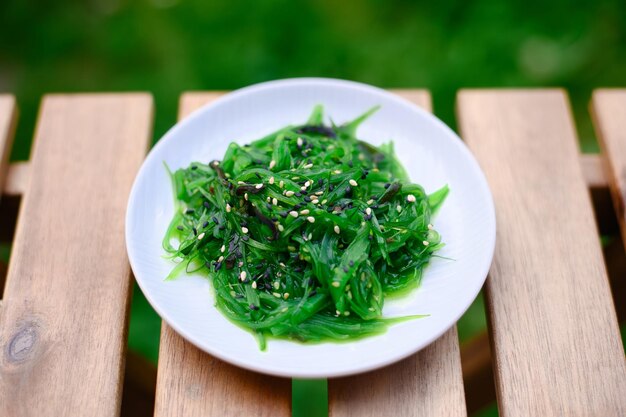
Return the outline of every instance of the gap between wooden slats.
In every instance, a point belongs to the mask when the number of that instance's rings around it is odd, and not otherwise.
[[[626,366],[592,209],[579,164],[575,133],[565,93],[558,90],[461,91],[458,100],[459,127],[464,138],[476,156],[488,179],[496,205],[498,232],[495,258],[485,287],[500,416],[540,416],[581,415],[626,416]]]
[[[50,416],[69,415],[114,416],[119,415],[122,373],[126,341],[130,272],[124,242],[124,216],[130,187],[145,154],[151,133],[152,115],[152,98],[146,94],[86,94],[48,96],[43,99],[35,137],[28,191],[24,196],[13,246],[0,320],[0,416]]]
[[[172,416],[269,416],[291,416],[291,380],[263,375],[230,365],[203,352],[181,337],[164,322],[162,328],[159,357],[156,394],[155,417]],[[220,93],[199,93],[185,93],[181,98],[179,110],[179,118],[183,118],[199,107],[219,97]]]
[[[456,327],[454,327],[435,342],[411,357],[390,366],[365,374],[329,380],[329,416],[334,417],[353,416],[357,417],[376,416],[467,416],[465,401],[458,339]],[[431,111],[431,101],[429,92],[417,90],[395,90],[394,92],[427,110]]]
[[[9,167],[8,163],[12,145],[17,115],[17,111],[14,96],[4,94],[0,96],[0,190],[2,190],[6,182]],[[0,309],[2,306],[2,297],[4,288],[4,284],[7,270],[7,264],[2,260],[0,260]],[[4,223],[14,219],[5,219],[6,215],[2,214],[0,217],[0,238],[2,237],[5,227],[10,227],[10,225],[5,226]],[[0,199],[3,197],[0,194]]]
[[[601,148],[605,171],[621,230],[622,239],[626,241],[626,89],[603,89],[594,91],[591,106],[591,110],[597,135]]]

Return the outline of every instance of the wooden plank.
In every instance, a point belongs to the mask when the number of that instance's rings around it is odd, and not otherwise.
[[[14,162],[9,164],[3,191],[4,195],[16,196],[24,194],[28,185],[30,169],[30,162],[24,161],[20,162]]]
[[[396,364],[365,374],[329,380],[329,415],[334,417],[341,416],[456,416],[466,416],[466,412],[458,338],[455,326],[435,342],[416,354]],[[393,90],[399,95],[430,111],[431,107],[430,93],[422,90]]]
[[[12,95],[2,94],[0,97],[0,190],[3,190],[8,169],[8,163],[14,136],[14,132],[17,118],[17,110],[14,97]]]
[[[566,96],[561,90],[474,90],[460,92],[458,99],[459,128],[486,173],[495,201],[498,225],[495,258],[485,287],[500,416],[626,415],[626,364],[589,197],[578,160],[575,133]]]
[[[603,166],[603,162],[599,154],[581,154],[579,157],[579,162],[581,166],[584,180],[588,188],[606,188],[608,185],[608,180]]]
[[[83,95],[53,95],[44,98],[35,136],[30,186],[23,200],[10,263],[0,324],[0,416],[53,416],[66,415],[115,416],[119,414],[126,339],[130,288],[130,271],[124,243],[124,217],[131,184],[145,154],[151,134],[152,100],[148,94],[87,94]]]
[[[156,394],[155,417],[170,416],[291,416],[291,380],[267,376],[241,369],[210,356],[183,339],[164,322],[162,328],[159,357]],[[214,92],[206,93],[185,93],[181,98],[179,110],[179,118],[183,118],[202,105],[216,99],[221,93]]]
[[[602,149],[602,155],[605,171],[621,230],[622,238],[626,241],[626,89],[602,89],[594,91],[591,106],[594,124],[599,142]]]

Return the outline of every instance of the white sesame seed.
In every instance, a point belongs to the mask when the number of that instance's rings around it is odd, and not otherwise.
[[[263,184],[262,183],[255,185],[256,190],[257,189],[259,189],[263,188]]]
[[[289,214],[290,215],[294,217],[295,218],[299,217],[298,216],[298,212],[294,211],[290,211]]]
[[[205,236],[205,233],[203,232],[199,234],[197,238],[198,240],[202,240]]]
[[[336,310],[336,314],[337,316],[341,315],[341,312],[338,310]]]
[[[268,196],[266,199],[266,203],[267,201],[269,203],[271,200],[272,199]]]
[[[344,314],[344,316],[349,316],[350,315],[350,311],[345,311]]]
[[[340,174],[343,172],[340,170],[336,170],[335,169],[334,174]]]
[[[304,185],[305,187],[309,187],[311,185],[311,181],[307,180]]]
[[[402,210],[402,207],[399,205],[397,205],[396,209],[399,214]]]
[[[280,232],[284,231],[284,226],[282,224],[278,224],[278,226],[277,227]]]
[[[299,189],[301,189],[301,191],[306,191],[307,187],[305,186],[303,186]]]
[[[428,246],[429,244],[429,242],[425,240],[425,241],[422,242],[424,246]]]
[[[224,253],[226,248],[225,249],[225,245],[222,245],[220,249],[220,252]]]
[[[331,285],[334,287],[338,288],[339,286],[340,288],[340,282],[336,281],[334,281]]]
[[[375,311],[373,307],[369,307],[368,310],[372,312],[374,312]]]
[[[311,222],[309,223],[313,223],[315,222],[315,218],[311,216],[309,216],[308,218],[307,216],[307,221]]]
[[[362,161],[365,160],[365,155],[362,153],[361,152],[358,156],[358,159]]]
[[[238,181],[238,185],[243,185],[246,183],[242,181]]]
[[[279,289],[280,285],[279,281],[275,281],[273,284],[273,286],[275,289]]]
[[[309,169],[313,167],[313,165],[311,162],[310,164],[306,164],[302,167],[305,169]]]
[[[247,234],[249,230],[247,227],[243,227],[241,228],[242,232],[242,233]]]
[[[282,313],[283,311],[283,313],[288,311],[288,309],[289,308],[285,307],[281,310]]]
[[[337,225],[334,226],[334,231],[336,234],[340,234],[340,227]]]
[[[367,203],[368,205],[372,205],[374,202],[374,200],[372,199],[368,200]]]
[[[231,207],[227,202],[226,207],[226,211],[229,212],[231,211]]]
[[[318,191],[315,193],[315,195],[320,196],[324,194],[324,191],[322,190]]]
[[[274,168],[276,166],[276,162],[275,160],[271,160],[269,164],[269,168],[270,170]]]
[[[272,177],[270,177],[269,182],[269,184],[273,185],[275,181],[275,179],[272,175]]]
[[[428,224],[427,228],[430,230],[433,230],[434,228],[435,227],[431,224]]]
[[[367,207],[365,211],[367,215],[371,215],[372,211],[370,207]]]
[[[279,265],[284,268],[287,266],[282,262],[279,262]]]
[[[282,179],[279,183],[279,188],[283,188],[284,186],[284,182]]]
[[[287,191],[286,190],[285,195],[288,197],[290,197],[294,195],[295,194],[294,191],[289,191],[291,190]]]
[[[312,233],[309,233],[307,237],[309,241],[310,240],[312,239]]]
[[[283,297],[286,301],[289,297],[291,295],[288,293],[284,293]]]
[[[358,186],[358,184],[354,179],[350,179],[349,182],[350,185],[354,187]]]
[[[301,210],[300,213],[301,215],[305,215],[309,214],[310,211],[307,209],[303,209],[305,210]]]
[[[298,137],[297,140],[297,145],[298,147],[302,147],[303,145],[303,139],[300,137]]]
[[[244,193],[244,198],[247,202],[248,200],[248,193]]]
[[[273,198],[272,200],[272,204],[276,206],[277,204],[278,206],[278,202],[277,198]]]
[[[326,204],[328,201],[329,200],[326,199],[322,200],[322,204]]]
[[[296,181],[300,179],[300,178],[299,176],[295,176],[291,178],[293,179],[291,180]],[[295,169],[296,168],[292,169],[295,170]]]
[[[241,281],[245,281],[245,280],[247,276],[247,275],[246,271],[241,271],[240,275],[240,279]]]
[[[218,260],[216,261],[221,262],[224,260],[224,256],[222,254],[218,259]]]
[[[273,292],[272,295],[277,298],[281,298],[281,295],[279,293],[275,292]]]
[[[417,201],[416,200],[415,196],[411,194],[410,193],[407,197],[407,201],[412,203],[413,202]]]
[[[257,289],[257,285],[256,281],[253,281],[251,286],[252,286],[253,289]]]
[[[243,262],[241,260],[238,264],[238,267],[242,268],[241,267],[243,266]]]
[[[212,165],[215,167],[219,165],[219,161],[216,160],[212,162]]]

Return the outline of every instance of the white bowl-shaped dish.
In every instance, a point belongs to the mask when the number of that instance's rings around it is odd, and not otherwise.
[[[409,356],[434,341],[453,325],[472,303],[484,282],[492,259],[495,242],[495,218],[493,201],[484,176],[474,158],[456,134],[433,115],[386,91],[359,83],[328,79],[289,79],[255,85],[233,92],[202,108],[172,128],[151,151],[138,173],[129,199],[126,222],[126,241],[131,265],[138,283],[150,303],[165,321],[186,339],[203,350],[227,362],[256,371],[280,376],[309,378],[332,377],[358,373],[381,367]],[[377,104],[382,107],[358,129],[358,137],[374,144],[394,140],[397,155],[413,181],[422,185],[429,194],[447,183],[451,191],[434,222],[446,245],[425,271],[421,286],[405,297],[386,302],[383,316],[390,317],[428,313],[427,318],[406,321],[392,326],[385,334],[351,342],[310,344],[269,339],[267,351],[260,351],[255,337],[226,319],[215,307],[210,281],[199,273],[184,276],[172,281],[163,281],[175,264],[163,257],[162,239],[173,213],[174,206],[171,183],[163,163],[175,170],[195,161],[221,159],[229,142],[247,143],[285,125],[304,123],[315,104],[324,104],[325,113],[338,123],[350,120]]]

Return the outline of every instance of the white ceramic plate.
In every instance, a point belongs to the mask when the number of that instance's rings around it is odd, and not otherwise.
[[[280,376],[312,378],[342,376],[371,370],[405,358],[433,342],[454,324],[474,300],[483,284],[491,262],[495,243],[495,218],[492,198],[483,174],[475,160],[457,135],[434,116],[384,90],[353,82],[328,79],[289,79],[255,85],[234,92],[200,109],[170,130],[150,152],[135,180],[128,204],[126,223],[126,241],[131,265],[139,285],[151,304],[164,320],[186,339],[208,353],[236,365],[256,371]],[[382,108],[359,128],[358,136],[376,145],[393,139],[399,158],[406,168],[412,180],[424,186],[429,193],[448,183],[451,191],[434,222],[446,245],[438,254],[451,260],[434,258],[424,275],[422,286],[406,297],[385,303],[384,315],[389,317],[417,314],[430,314],[427,318],[409,321],[391,326],[386,334],[348,343],[326,343],[309,345],[288,341],[269,340],[267,351],[260,351],[255,338],[223,317],[215,307],[209,281],[198,273],[167,282],[163,280],[174,265],[163,257],[162,238],[173,213],[173,200],[170,180],[164,168],[164,161],[173,169],[187,166],[191,161],[221,159],[229,142],[246,143],[286,125],[305,122],[314,104],[324,104],[326,113],[338,123],[350,120],[376,104]]]

